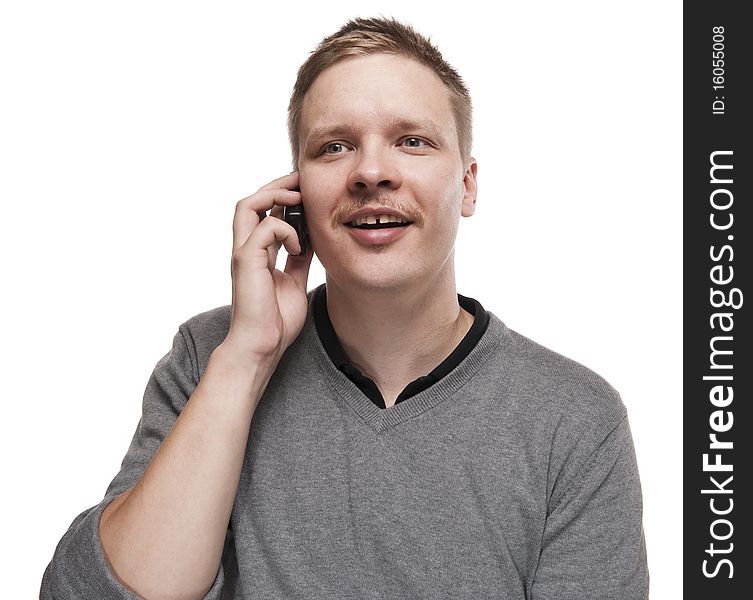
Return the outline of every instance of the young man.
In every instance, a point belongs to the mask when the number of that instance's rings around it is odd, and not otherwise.
[[[100,504],[78,516],[60,543],[42,581],[42,598],[205,598],[646,598],[648,588],[640,486],[626,412],[616,391],[595,373],[513,332],[477,301],[456,293],[453,250],[460,216],[471,216],[475,208],[477,164],[471,156],[471,101],[462,80],[427,40],[405,25],[386,19],[356,19],[325,40],[300,69],[288,114],[295,170],[238,202],[233,226],[232,305],[199,314],[180,326],[171,351],[158,363],[146,389],[142,418],[120,471]],[[294,228],[282,220],[284,207],[304,204],[311,243],[326,271],[326,284],[306,292],[312,248],[302,255]],[[289,252],[284,273],[274,269],[281,244]]]

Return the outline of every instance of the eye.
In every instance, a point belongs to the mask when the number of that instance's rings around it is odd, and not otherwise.
[[[341,154],[346,150],[346,146],[342,143],[338,142],[333,142],[325,145],[322,152],[325,154],[334,155]]]
[[[429,145],[427,142],[421,138],[415,137],[408,137],[403,139],[403,143],[410,148],[421,148]]]

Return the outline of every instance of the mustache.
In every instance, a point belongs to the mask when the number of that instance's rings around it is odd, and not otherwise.
[[[397,199],[393,195],[386,193],[380,193],[376,194],[364,195],[354,201],[345,204],[338,209],[333,217],[332,227],[336,229],[345,217],[360,209],[371,205],[389,208],[398,211],[403,214],[416,224],[418,225],[422,224],[422,217],[413,207],[404,203]]]

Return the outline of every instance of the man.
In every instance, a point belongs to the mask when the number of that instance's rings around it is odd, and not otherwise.
[[[171,351],[157,363],[144,395],[143,415],[121,469],[99,505],[79,515],[61,541],[42,581],[42,598],[267,598],[646,598],[648,584],[639,479],[625,409],[616,391],[596,374],[510,330],[477,301],[456,293],[453,253],[459,218],[473,215],[477,191],[477,163],[471,156],[471,104],[464,82],[425,38],[392,19],[355,19],[324,41],[300,69],[289,109],[289,130],[295,171],[272,182],[238,203],[233,225],[232,305],[199,314],[180,326]],[[294,227],[282,220],[284,206],[305,205],[311,248],[303,255]],[[326,284],[306,292],[313,247],[326,271]],[[289,252],[284,273],[274,269],[281,245]]]

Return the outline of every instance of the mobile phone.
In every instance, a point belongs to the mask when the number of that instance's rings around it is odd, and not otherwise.
[[[292,206],[285,206],[283,215],[284,221],[293,226],[297,233],[301,249],[299,256],[306,254],[307,250],[307,243],[308,235],[303,204]]]

